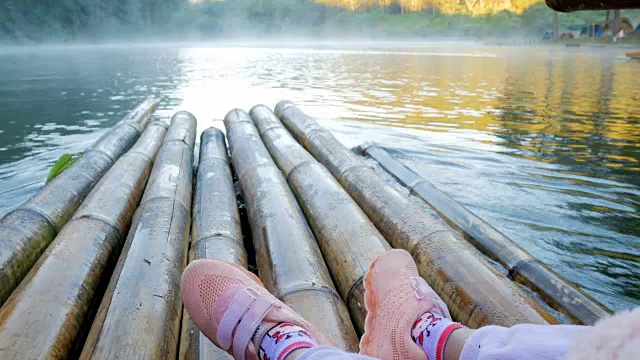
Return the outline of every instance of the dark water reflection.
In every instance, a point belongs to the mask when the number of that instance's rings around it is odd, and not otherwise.
[[[163,100],[158,116],[169,116],[177,109],[188,109],[198,117],[200,130],[210,126],[223,126],[220,120],[231,107],[248,108],[258,102],[273,106],[280,99],[291,99],[316,116],[348,146],[374,140],[386,146],[400,159],[557,270],[616,311],[640,304],[640,63],[623,60],[619,51],[474,47],[467,45],[425,47],[404,45],[303,48],[183,48],[166,46],[11,49],[0,50],[0,103],[2,111],[0,130],[0,214],[29,198],[42,184],[49,167],[61,153],[83,150],[143,98],[152,94]]]

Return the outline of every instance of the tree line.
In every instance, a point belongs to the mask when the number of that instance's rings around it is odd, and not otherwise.
[[[82,34],[88,37],[99,35],[101,31],[109,30],[117,33],[120,29],[130,31],[156,28],[168,21],[183,4],[183,0],[111,0],[107,1],[97,0],[1,0],[0,5],[0,37],[11,39],[22,39],[36,41],[49,39],[54,37],[67,38],[73,38]]]
[[[521,13],[535,4],[540,4],[543,0],[318,0],[318,2],[325,4],[329,6],[343,8],[352,11],[363,11],[374,8],[378,8],[385,12],[398,13],[405,14],[403,13],[424,11],[439,12],[446,14],[471,14],[475,15],[496,13],[502,11],[511,11],[517,13]]]
[[[518,33],[527,33],[537,37],[551,26],[551,13],[542,0],[223,0],[1,0],[0,5],[0,42],[8,43],[41,42],[63,42],[138,41],[159,40],[163,41],[204,40],[247,36],[258,37],[281,35],[297,37],[355,37],[382,38],[388,36],[414,37],[433,36],[507,36]],[[584,24],[584,15],[566,15]]]
[[[200,34],[213,35],[237,31],[253,31],[257,33],[282,30],[292,28],[310,28],[322,24],[331,14],[335,16],[340,10],[309,0],[237,0],[227,1],[205,0],[195,1],[191,0],[1,0],[0,5],[0,41],[32,41],[93,39],[144,38],[156,38],[181,39],[190,34]]]

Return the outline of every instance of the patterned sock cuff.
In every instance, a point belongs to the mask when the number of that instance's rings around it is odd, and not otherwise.
[[[448,339],[452,332],[464,326],[436,313],[427,312],[418,318],[414,324],[411,334],[413,341],[425,351],[429,360],[443,360],[444,356],[444,350]]]
[[[289,323],[279,323],[267,331],[260,344],[259,358],[262,360],[283,360],[291,353],[296,350],[304,348],[311,348],[319,345],[308,332],[299,326]]]

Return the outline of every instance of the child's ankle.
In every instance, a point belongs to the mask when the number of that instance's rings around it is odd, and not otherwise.
[[[414,324],[411,333],[412,338],[416,344],[424,350],[429,360],[445,360],[445,349],[452,334],[459,329],[467,329],[461,324],[455,322],[439,314],[432,312],[427,312],[418,318]]]
[[[467,341],[476,331],[475,329],[470,329],[465,327],[457,330],[452,333],[449,338],[446,345],[444,352],[444,360],[459,360],[461,356],[464,347]]]
[[[300,349],[306,349],[318,346],[318,344],[306,330],[296,325],[289,323],[279,323],[275,324],[261,324],[254,337],[253,341],[256,348],[259,359],[264,359],[281,360]]]

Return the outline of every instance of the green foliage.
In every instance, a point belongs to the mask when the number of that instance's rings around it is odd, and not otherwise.
[[[156,39],[164,41],[189,40],[209,40],[233,37],[265,37],[274,35],[348,37],[400,36],[404,37],[441,36],[501,37],[522,36],[538,38],[551,28],[552,11],[540,0],[225,0],[108,0],[1,0],[0,5],[0,42],[55,42],[122,40],[130,41]],[[604,19],[604,11],[591,11],[559,15],[561,30],[566,26]],[[640,21],[640,11],[624,11],[623,16],[631,18],[633,25]]]
[[[179,7],[184,6],[185,2],[181,0],[111,0],[107,1],[97,0],[3,0],[0,4],[0,38],[35,42],[49,40],[72,40],[82,37],[100,38],[102,34],[132,33],[138,31],[149,33],[162,28],[163,24],[170,20]]]
[[[359,12],[344,11],[336,18],[329,21],[328,28],[337,29],[342,33],[351,34],[363,34],[373,37],[440,37],[446,40],[453,37],[482,38],[519,38],[540,39],[546,32],[552,30],[552,17],[553,11],[543,3],[537,3],[521,13],[505,10],[495,13],[475,15],[463,14],[448,14],[440,12],[425,11],[400,14],[383,11],[377,8]],[[576,24],[583,25],[591,21],[602,21],[606,18],[604,10],[559,14],[560,31],[564,31],[566,27]],[[633,24],[637,24],[640,19],[640,11],[634,10],[623,11],[623,17],[630,17]]]
[[[46,180],[45,184],[47,184],[63,172],[83,155],[83,152],[72,154],[63,154],[53,165],[50,170]]]

